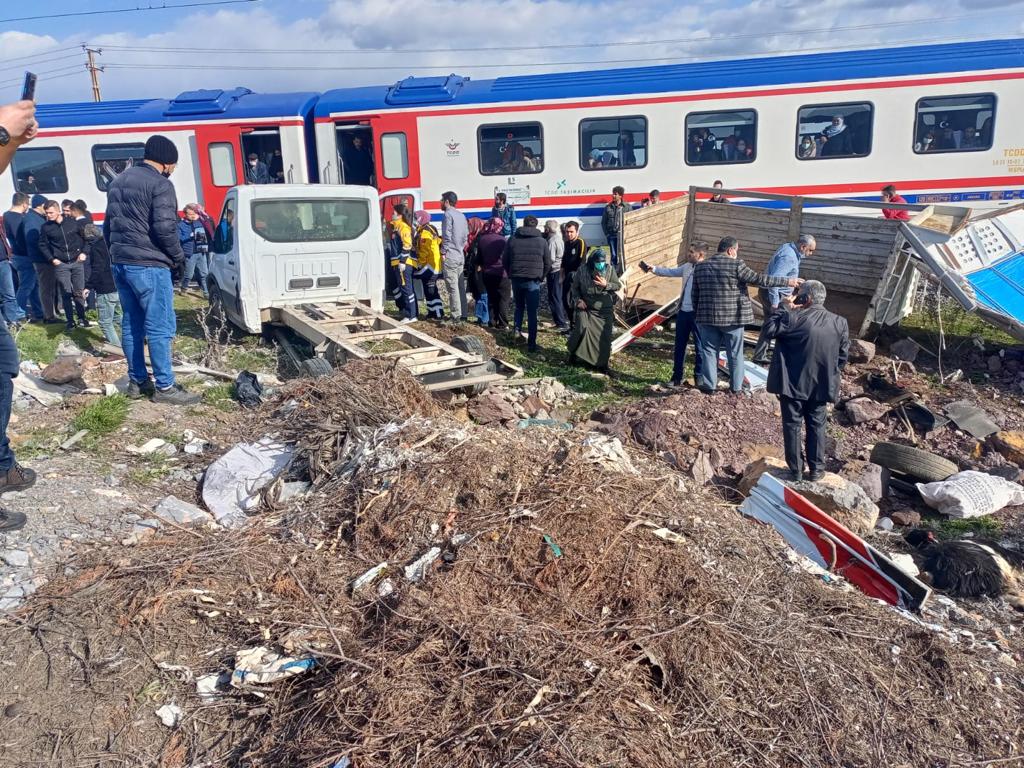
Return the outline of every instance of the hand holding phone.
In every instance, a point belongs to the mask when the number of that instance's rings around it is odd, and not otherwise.
[[[641,260],[639,264],[640,269],[645,273],[649,273],[653,269],[645,261]]]
[[[35,101],[35,95],[37,80],[37,75],[26,70],[21,99],[23,101]]]

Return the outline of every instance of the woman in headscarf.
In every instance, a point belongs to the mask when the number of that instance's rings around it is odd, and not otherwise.
[[[585,266],[580,268],[574,276],[571,297],[574,304],[575,318],[568,344],[569,364],[583,362],[603,373],[607,373],[611,349],[614,317],[613,312],[615,293],[621,286],[616,271],[608,267],[607,251],[604,247],[594,249]]]
[[[416,226],[415,240],[417,260],[414,277],[421,282],[428,318],[438,320],[443,319],[443,304],[437,285],[437,280],[443,270],[440,250],[441,236],[431,223],[429,213],[421,209],[413,214]]]
[[[479,324],[485,324],[489,323],[488,299],[479,264],[479,252],[477,246],[477,241],[484,228],[485,224],[483,220],[477,217],[467,219],[468,237],[464,252],[466,257],[464,264],[464,275],[467,285],[474,300],[474,313]]]
[[[808,135],[803,135],[798,146],[798,155],[799,159],[812,159],[816,157],[817,153],[817,146],[812,136]]]
[[[502,330],[508,326],[508,312],[511,301],[511,281],[508,276],[503,262],[506,240],[502,234],[504,223],[500,217],[493,217],[485,226],[483,231],[476,239],[476,260],[486,293],[489,316],[488,326]]]
[[[821,134],[823,141],[820,151],[820,157],[853,155],[851,139],[851,135],[842,116],[837,115],[832,118],[831,124],[824,129]]]

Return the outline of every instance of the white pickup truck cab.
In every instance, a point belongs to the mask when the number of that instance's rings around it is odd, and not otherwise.
[[[358,301],[377,311],[383,308],[386,270],[379,197],[373,187],[338,185],[273,185],[240,185],[228,191],[214,238],[208,281],[211,305],[222,311],[236,327],[259,334],[264,323],[277,321],[275,309],[314,302]]]

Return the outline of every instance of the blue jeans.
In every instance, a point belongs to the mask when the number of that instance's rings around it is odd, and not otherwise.
[[[619,235],[606,235],[610,257],[610,260],[613,267],[617,268],[619,260],[618,255]]]
[[[176,332],[176,318],[173,307],[173,287],[170,270],[160,267],[113,264],[112,270],[123,310],[122,331],[122,346],[128,362],[129,378],[137,384],[144,384],[148,379],[145,356],[145,344],[148,343],[153,374],[157,387],[164,390],[175,385],[171,359],[171,344]]]
[[[117,330],[122,324],[122,315],[118,292],[106,294],[96,294],[96,300],[99,326],[107,342],[120,347],[121,343]]]
[[[699,384],[701,377],[702,364],[701,345],[701,335],[695,320],[696,312],[680,310],[676,316],[675,325],[675,339],[673,372],[671,381],[675,383],[682,383],[685,367],[686,348],[692,335],[694,344],[695,360],[695,381]]]
[[[742,325],[728,326],[698,325],[697,330],[700,338],[701,368],[698,386],[703,390],[712,391],[716,390],[719,352],[724,348],[727,355],[730,377],[730,390],[734,393],[741,392],[745,373],[743,350],[744,339],[743,334],[744,329]]]
[[[44,315],[38,289],[38,281],[34,264],[30,257],[16,254],[12,259],[12,264],[18,276],[18,287],[16,293],[16,299],[19,306],[25,313],[36,319],[42,319]]]
[[[527,317],[528,337],[528,349],[536,349],[537,343],[538,313],[541,281],[522,278],[513,278],[512,283],[514,302],[514,329],[518,334],[522,328],[524,309]]]
[[[10,260],[4,259],[0,261],[0,312],[7,323],[13,323],[24,319],[26,315],[17,302],[14,284],[14,268]]]
[[[14,388],[12,378],[8,373],[0,373],[0,472],[5,472],[13,467],[15,463],[15,455],[11,449],[7,431],[11,414]]]
[[[208,297],[207,278],[209,269],[207,253],[193,253],[185,262],[180,285],[182,290],[187,290],[194,274],[198,281],[203,294]]]
[[[554,270],[548,274],[546,279],[548,304],[554,321],[556,325],[559,329],[566,329],[568,325],[563,299],[562,275],[560,270]]]

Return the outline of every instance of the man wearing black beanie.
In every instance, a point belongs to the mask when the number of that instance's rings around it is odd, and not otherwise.
[[[176,332],[176,318],[174,313],[172,272],[182,269],[184,258],[178,235],[176,193],[169,179],[178,159],[177,146],[165,136],[153,135],[145,142],[144,163],[127,169],[110,182],[103,236],[109,246],[113,275],[123,310],[122,345],[128,363],[129,379],[128,397],[152,396],[153,401],[176,405],[189,405],[199,402],[200,398],[186,392],[176,385],[171,359],[171,345]],[[145,345],[148,341],[153,376],[152,380],[146,368]]]

